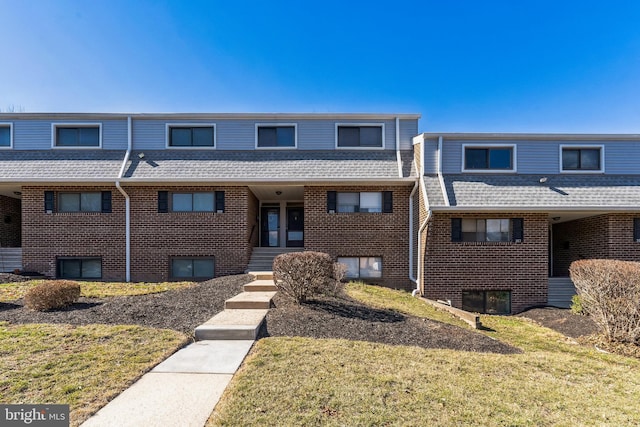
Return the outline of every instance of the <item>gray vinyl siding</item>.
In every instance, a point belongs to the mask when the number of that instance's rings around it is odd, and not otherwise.
[[[437,151],[438,143],[437,139],[428,139],[424,141],[424,170],[425,174],[437,174],[438,153]]]
[[[601,145],[605,146],[604,166],[606,174],[638,174],[640,170],[637,166],[640,162],[640,141],[596,141],[592,140],[584,141],[571,140],[567,141],[526,140],[522,141],[496,140],[462,141],[445,139],[443,146],[443,173],[449,174],[462,173],[462,144],[515,144],[517,148],[517,174],[556,174],[560,172],[560,145],[588,146],[593,145],[597,146]]]
[[[92,121],[72,120],[59,121],[37,120],[13,120],[14,144],[14,150],[37,150],[50,149],[52,142],[52,123],[102,123],[102,149],[127,149],[127,120]]]
[[[336,123],[385,123],[385,149],[395,150],[395,120],[286,120],[270,120],[266,119],[261,121],[251,120],[219,120],[214,122],[205,120],[133,120],[133,132],[134,148],[140,150],[164,149],[166,144],[166,123],[215,123],[216,129],[216,149],[223,150],[251,150],[255,148],[255,123],[297,123],[297,131],[298,150],[335,150],[335,137]],[[411,149],[411,138],[417,134],[417,120],[402,120],[400,128],[401,149]]]

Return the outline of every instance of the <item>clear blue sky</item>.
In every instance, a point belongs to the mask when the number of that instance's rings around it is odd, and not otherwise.
[[[0,0],[1,55],[0,68],[0,110],[15,104],[28,112],[407,112],[421,113],[420,131],[545,132],[640,132],[640,1],[445,0],[372,2],[334,1],[134,1]]]

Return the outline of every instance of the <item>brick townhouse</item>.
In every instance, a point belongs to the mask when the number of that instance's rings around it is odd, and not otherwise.
[[[145,281],[201,279],[268,268],[275,254],[302,249],[323,251],[348,266],[348,276],[401,289],[418,291],[429,298],[450,301],[454,306],[482,312],[513,313],[533,305],[566,305],[573,290],[567,268],[574,259],[595,257],[637,259],[640,236],[640,177],[634,163],[640,156],[640,137],[632,135],[419,134],[417,114],[128,114],[1,113],[0,126],[0,270],[19,269],[64,278]]]

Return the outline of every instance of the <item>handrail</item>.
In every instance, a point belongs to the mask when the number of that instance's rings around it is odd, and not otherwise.
[[[251,243],[255,229],[256,229],[256,224],[253,224],[250,234],[249,238],[248,243]]]

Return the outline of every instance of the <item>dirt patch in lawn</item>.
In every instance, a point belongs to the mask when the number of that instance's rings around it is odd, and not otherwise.
[[[425,348],[454,349],[463,351],[484,352],[507,354],[520,353],[520,350],[479,333],[466,329],[431,320],[402,314],[394,311],[374,308],[363,304],[341,293],[338,297],[322,297],[298,306],[279,295],[274,298],[275,307],[269,311],[261,336],[297,336],[317,338],[333,338],[375,342],[394,345],[418,346]]]
[[[149,295],[101,298],[82,298],[75,304],[63,310],[44,312],[33,311],[24,307],[22,300],[5,303],[0,303],[0,321],[7,321],[11,323],[60,323],[76,325],[99,324],[130,324],[156,328],[172,329],[192,335],[195,327],[205,322],[224,308],[224,301],[242,292],[242,286],[253,279],[248,275],[237,275],[218,278],[203,282],[194,287]]]
[[[517,315],[528,318],[543,326],[547,327],[561,333],[566,336],[573,338],[577,338],[593,334],[597,332],[596,325],[589,316],[573,314],[570,309],[562,309],[550,307],[540,308],[531,309]]]

